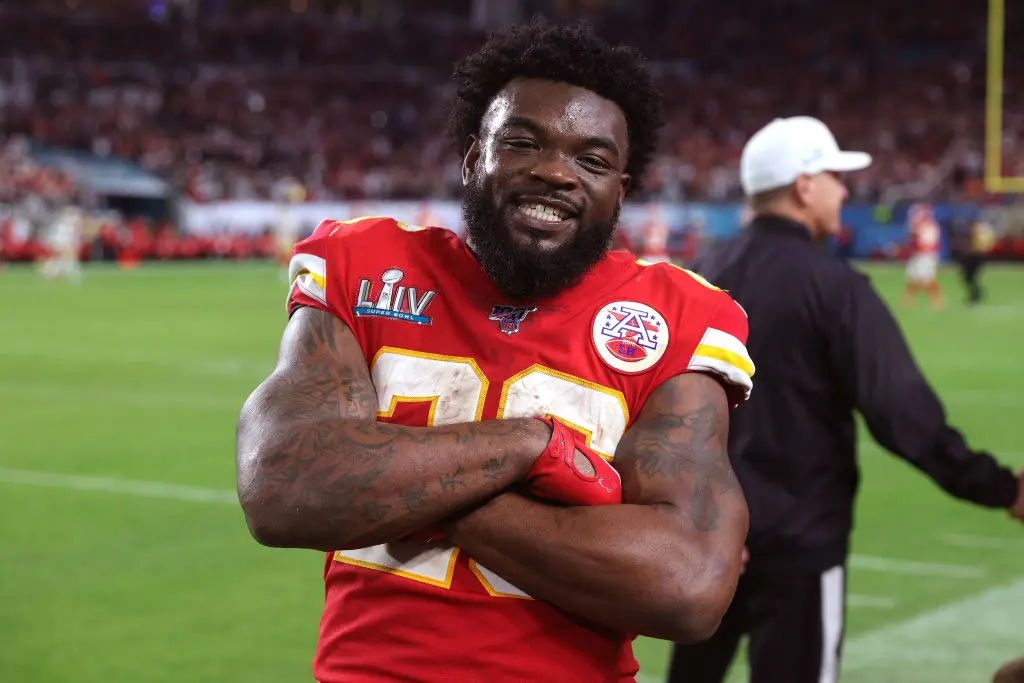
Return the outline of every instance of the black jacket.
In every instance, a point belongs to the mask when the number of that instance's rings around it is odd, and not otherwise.
[[[986,453],[970,450],[960,433],[946,424],[945,410],[916,365],[893,317],[864,275],[812,244],[808,231],[801,225],[776,216],[760,216],[737,238],[718,247],[694,265],[694,269],[716,285],[728,290],[749,315],[748,350],[756,368],[752,397],[732,415],[729,442],[731,458],[750,506],[751,529],[748,539],[752,568],[793,567],[822,570],[845,561],[852,524],[854,500],[859,481],[854,413],[859,410],[875,439],[885,448],[915,465],[953,496],[988,507],[1011,507],[1017,495],[1017,478]]]

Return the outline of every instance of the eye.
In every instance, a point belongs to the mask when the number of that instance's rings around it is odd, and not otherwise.
[[[538,144],[534,140],[527,138],[506,138],[503,142],[507,147],[518,150],[523,150],[536,149]]]
[[[600,171],[605,171],[611,168],[610,164],[602,158],[594,155],[587,155],[579,158],[581,163],[589,168]]]

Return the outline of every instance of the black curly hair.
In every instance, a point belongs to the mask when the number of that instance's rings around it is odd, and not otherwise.
[[[634,49],[625,45],[612,46],[595,35],[587,24],[558,25],[538,17],[525,24],[516,25],[490,36],[481,48],[457,64],[453,76],[455,95],[448,122],[448,131],[460,154],[465,154],[468,137],[479,134],[481,121],[493,98],[514,78],[534,78],[566,83],[587,89],[617,104],[625,115],[630,153],[625,171],[633,177],[632,189],[639,187],[657,144],[658,136],[664,121],[662,100],[642,55]]]

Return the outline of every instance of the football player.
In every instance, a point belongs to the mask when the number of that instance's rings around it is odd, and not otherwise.
[[[539,20],[496,34],[457,67],[450,130],[463,159],[465,242],[448,230],[408,225],[386,217],[324,222],[294,250],[287,322],[276,369],[249,397],[239,419],[237,445],[238,491],[250,531],[262,545],[325,550],[326,598],[313,672],[320,683],[488,681],[632,682],[638,669],[630,642],[638,634],[688,643],[710,637],[734,596],[748,524],[747,506],[725,451],[730,409],[748,397],[754,369],[745,349],[747,317],[725,292],[670,264],[649,264],[608,246],[627,192],[638,185],[652,155],[662,119],[660,99],[641,57],[628,48],[608,46],[582,26],[554,26]]]
[[[913,306],[920,292],[926,292],[934,309],[939,310],[945,307],[944,296],[938,280],[938,271],[941,247],[941,228],[936,220],[931,205],[919,203],[911,206],[908,213],[909,249],[910,253],[906,268],[906,282],[903,300],[903,306]]]
[[[80,251],[83,234],[83,212],[76,206],[66,206],[60,210],[48,231],[47,238],[50,253],[43,261],[41,271],[44,278],[50,280],[63,277],[76,284],[82,282],[82,272],[80,264]]]
[[[280,192],[282,196],[277,207],[277,217],[274,225],[275,247],[276,258],[281,267],[281,275],[287,282],[287,273],[294,246],[297,240],[299,226],[294,204],[303,200],[305,192],[303,187],[296,182],[285,183]]]

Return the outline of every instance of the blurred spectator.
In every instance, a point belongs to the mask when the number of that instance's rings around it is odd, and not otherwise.
[[[0,114],[4,133],[23,133],[42,143],[128,157],[180,186],[195,201],[274,198],[281,180],[294,176],[309,189],[308,199],[451,197],[460,193],[459,160],[444,137],[446,93],[443,85],[453,62],[485,37],[469,23],[469,2],[378,3],[378,14],[360,17],[360,3],[336,0],[144,2],[138,0],[15,3],[0,10]],[[927,6],[876,0],[842,4],[774,0],[737,4],[697,0],[689,2],[617,3],[625,9],[599,11],[604,2],[585,3],[588,15],[609,37],[642,47],[656,68],[668,100],[669,123],[645,195],[662,200],[736,200],[740,195],[736,167],[741,140],[773,117],[798,113],[828,117],[842,145],[871,150],[876,160],[869,172],[851,179],[851,199],[877,201],[893,194],[937,199],[981,191],[986,7],[970,0],[944,0]],[[1024,128],[1022,70],[1007,71],[1006,127],[1010,144]],[[1024,174],[1024,147],[1006,144],[1006,174]],[[1008,36],[1024,16],[1010,11]],[[1015,59],[1015,43],[1008,41],[1008,64]]]

